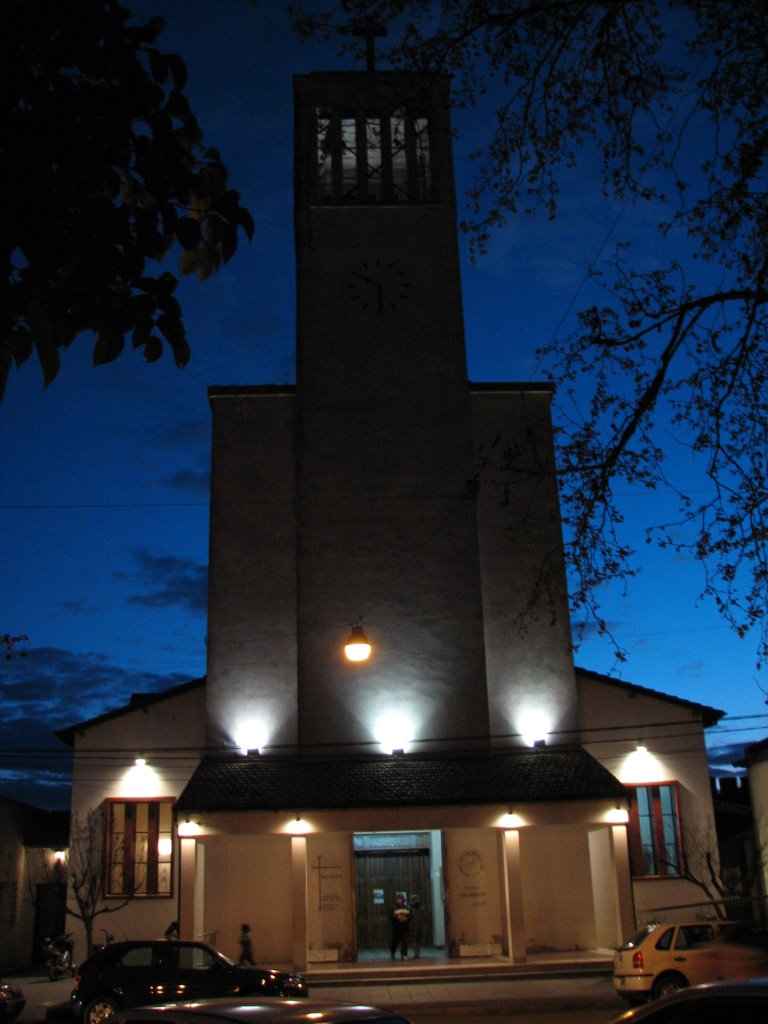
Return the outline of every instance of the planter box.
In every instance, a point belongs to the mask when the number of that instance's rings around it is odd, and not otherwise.
[[[308,950],[308,962],[338,962],[339,951],[335,948],[322,948],[320,949],[312,949]]]
[[[459,957],[481,957],[500,956],[502,952],[501,944],[497,943],[481,943],[473,944],[459,943]]]

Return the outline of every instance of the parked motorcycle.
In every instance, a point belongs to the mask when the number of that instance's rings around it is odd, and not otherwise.
[[[68,976],[75,976],[76,970],[73,960],[73,945],[71,941],[72,932],[53,939],[47,936],[44,940],[42,948],[45,958],[45,964],[50,980],[56,980]]]

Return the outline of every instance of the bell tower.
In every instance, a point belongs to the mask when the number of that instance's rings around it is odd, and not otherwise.
[[[462,316],[447,79],[423,74],[372,71],[312,74],[295,78],[295,228],[297,263],[297,421],[296,438],[298,742],[374,743],[378,721],[400,714],[419,749],[481,745],[489,733],[477,527],[468,484],[475,471]],[[375,649],[369,662],[352,665],[343,658],[343,640],[354,622],[361,622]]]
[[[467,383],[447,80],[439,75],[372,71],[317,73],[295,77],[295,235],[297,278],[297,384],[211,387],[213,417],[207,695],[208,743],[228,749],[362,754],[402,749],[416,754],[514,745],[576,735],[577,714],[549,390],[536,384]],[[349,662],[343,648],[353,626],[362,626],[374,649],[368,661]]]

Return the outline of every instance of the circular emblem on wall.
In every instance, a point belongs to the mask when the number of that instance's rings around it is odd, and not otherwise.
[[[482,873],[484,866],[481,855],[476,851],[472,850],[464,853],[460,856],[458,862],[459,868],[462,874],[469,878],[476,878]]]

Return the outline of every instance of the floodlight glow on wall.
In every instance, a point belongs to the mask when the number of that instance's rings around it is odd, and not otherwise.
[[[194,837],[202,833],[202,828],[200,822],[192,822],[188,817],[185,821],[178,824],[177,831],[179,837],[184,838]]]
[[[404,713],[397,711],[385,713],[377,719],[374,728],[375,739],[379,742],[386,753],[391,754],[397,751],[406,752],[413,738],[413,725],[411,721]]]
[[[299,836],[309,834],[312,830],[311,825],[298,813],[293,820],[289,822],[284,831],[292,835]]]
[[[505,829],[515,829],[525,824],[522,818],[514,810],[510,809],[507,813],[503,814],[499,819],[497,823],[498,827]]]
[[[621,782],[625,784],[647,784],[664,781],[671,775],[664,767],[659,759],[651,753],[643,743],[638,743],[637,747],[627,755],[621,767],[619,777]]]
[[[344,648],[347,659],[354,662],[359,662],[366,661],[370,656],[372,647],[361,625],[352,625],[350,634],[347,640]]]
[[[543,709],[533,708],[523,712],[519,719],[518,729],[525,744],[530,747],[543,744],[551,728],[551,718]]]
[[[265,745],[268,737],[266,727],[262,721],[255,719],[248,719],[238,724],[234,737],[235,742],[243,754],[254,752],[258,753]]]
[[[123,774],[120,786],[119,795],[126,797],[139,798],[148,798],[159,796],[162,787],[159,775],[152,767],[148,765],[145,758],[140,756],[135,758],[134,764]]]
[[[612,824],[626,824],[629,820],[629,814],[627,810],[617,806],[606,813],[604,820]]]

